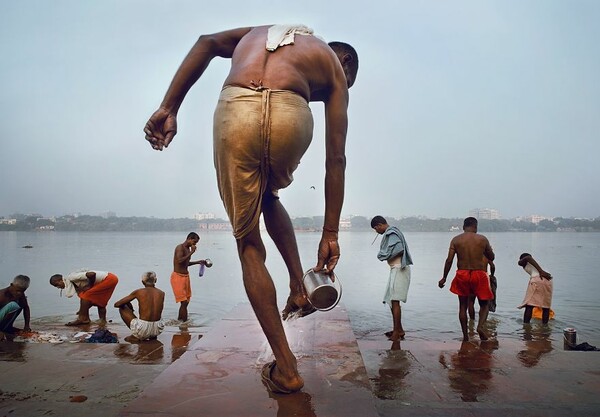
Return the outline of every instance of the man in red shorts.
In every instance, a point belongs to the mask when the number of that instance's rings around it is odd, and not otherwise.
[[[487,273],[487,266],[483,259],[493,261],[495,256],[487,238],[477,233],[478,221],[473,217],[469,217],[464,220],[463,227],[464,232],[451,240],[448,256],[445,262],[443,276],[438,284],[440,288],[444,287],[449,272],[452,266],[454,255],[458,257],[456,275],[451,284],[450,291],[458,295],[459,301],[459,319],[463,335],[463,341],[469,341],[467,326],[467,313],[469,295],[475,295],[479,301],[480,307],[477,331],[481,340],[487,340],[488,336],[484,331],[483,327],[487,318],[489,307],[488,302],[494,298],[490,285],[489,277]]]

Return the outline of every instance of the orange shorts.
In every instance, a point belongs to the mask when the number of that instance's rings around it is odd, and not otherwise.
[[[491,289],[489,277],[485,271],[481,270],[457,270],[456,275],[451,284],[450,291],[460,296],[464,296],[475,295],[480,300],[490,300],[495,299]]]
[[[94,306],[105,307],[113,293],[118,282],[118,278],[116,275],[109,272],[106,278],[99,282],[94,284],[91,288],[78,294],[79,298],[91,302]]]
[[[171,284],[175,298],[176,303],[184,301],[190,301],[192,294],[189,274],[181,274],[176,272],[172,272],[170,279]]]

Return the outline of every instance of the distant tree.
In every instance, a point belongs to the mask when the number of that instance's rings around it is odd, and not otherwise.
[[[367,218],[363,216],[355,216],[351,218],[351,227],[353,230],[360,229],[370,229],[370,219]]]
[[[538,230],[547,231],[555,231],[557,230],[557,226],[554,222],[550,220],[544,219],[545,220],[541,220],[538,224]]]

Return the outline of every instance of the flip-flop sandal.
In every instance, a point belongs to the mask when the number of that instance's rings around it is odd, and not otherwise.
[[[280,385],[272,379],[272,372],[276,365],[276,361],[274,359],[273,361],[265,364],[262,369],[261,374],[261,378],[263,383],[272,393],[283,394],[290,394],[296,391],[288,389]]]

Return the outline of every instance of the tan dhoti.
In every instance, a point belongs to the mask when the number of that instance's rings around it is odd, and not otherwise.
[[[230,86],[226,86],[221,93],[214,117],[214,159],[219,191],[233,228],[233,233],[237,240],[242,238],[258,225],[262,206],[262,199],[265,192],[271,192],[276,198],[278,190],[287,187],[293,180],[293,174],[312,139],[313,121],[311,110],[306,100],[302,96],[290,91],[259,88],[253,89]]]

